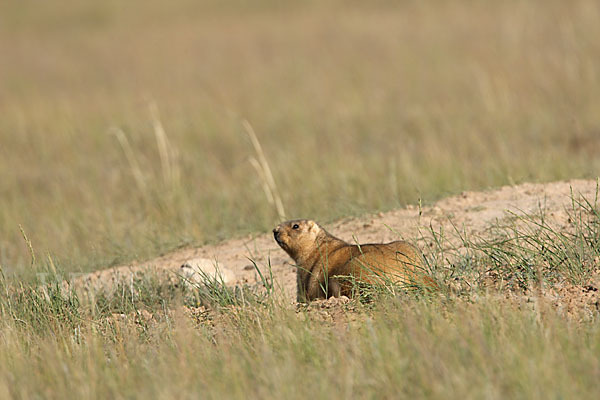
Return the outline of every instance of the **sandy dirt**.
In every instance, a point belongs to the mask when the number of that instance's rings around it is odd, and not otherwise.
[[[548,219],[559,226],[566,223],[571,202],[571,194],[584,196],[593,202],[597,192],[597,182],[593,180],[572,180],[545,184],[523,184],[516,186],[506,186],[493,190],[478,192],[464,192],[459,195],[443,199],[431,206],[423,207],[410,206],[388,212],[341,220],[323,227],[331,233],[347,241],[363,243],[392,241],[400,238],[414,242],[428,255],[422,240],[429,228],[452,230],[457,227],[471,235],[483,235],[490,226],[516,214],[536,214],[543,208]],[[153,272],[171,279],[178,279],[182,272],[181,265],[196,258],[210,259],[229,273],[228,285],[256,284],[260,279],[250,259],[266,274],[270,263],[275,285],[280,288],[291,301],[295,298],[296,284],[294,262],[277,246],[270,232],[229,240],[213,245],[179,250],[151,260],[137,262],[91,273],[78,278],[72,282],[75,286],[94,291],[113,288],[116,282],[128,282],[133,276]],[[581,292],[587,303],[596,301],[597,292],[594,288],[564,288],[564,293]],[[568,307],[572,302],[562,299],[559,293],[553,293],[556,302]]]

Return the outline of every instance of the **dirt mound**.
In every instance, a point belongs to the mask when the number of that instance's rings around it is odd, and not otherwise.
[[[464,192],[459,195],[444,199],[431,206],[419,208],[414,206],[383,213],[338,221],[324,227],[331,233],[349,242],[385,242],[402,238],[413,242],[423,237],[423,231],[444,229],[452,231],[456,227],[471,235],[483,235],[490,226],[515,215],[539,213],[542,208],[547,218],[559,225],[565,224],[569,217],[567,211],[571,205],[572,195],[582,195],[593,201],[597,192],[597,182],[592,180],[572,180],[545,184],[524,184],[516,186],[505,186],[498,189],[480,192]],[[219,244],[181,250],[151,260],[133,263],[92,273],[81,277],[72,282],[76,286],[92,290],[109,289],[119,282],[126,282],[136,275],[145,274],[151,271],[160,276],[175,280],[180,273],[180,268],[186,261],[199,258],[209,259],[232,273],[227,285],[255,284],[261,280],[253,263],[266,275],[270,265],[276,287],[280,287],[290,300],[295,299],[295,269],[290,258],[278,247],[270,232],[225,241]],[[556,293],[557,302],[568,304]],[[579,288],[569,289],[579,295]]]

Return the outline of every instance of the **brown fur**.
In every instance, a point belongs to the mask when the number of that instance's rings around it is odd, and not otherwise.
[[[350,296],[354,293],[351,280],[367,283],[384,283],[390,281],[397,284],[410,285],[423,285],[432,288],[437,286],[430,277],[424,275],[423,261],[420,251],[409,243],[402,241],[379,244],[352,245],[330,234],[312,220],[294,220],[284,222],[272,230],[276,241],[298,265],[298,301],[329,297]]]

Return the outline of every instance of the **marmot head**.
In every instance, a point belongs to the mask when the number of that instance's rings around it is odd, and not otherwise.
[[[323,230],[317,223],[311,220],[299,219],[301,220],[292,220],[284,222],[277,226],[273,231],[274,237],[280,247],[284,250],[297,262],[301,258],[310,254],[315,249],[317,239]]]

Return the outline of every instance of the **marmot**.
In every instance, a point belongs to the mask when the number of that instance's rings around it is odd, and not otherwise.
[[[353,245],[333,236],[315,222],[310,220],[292,220],[281,223],[273,231],[275,240],[297,264],[298,301],[308,301],[319,298],[337,297],[344,295],[349,297],[354,294],[352,280],[367,283],[381,283],[390,282],[403,285],[417,285],[437,289],[435,282],[425,273],[422,255],[416,247],[404,241],[398,241],[382,244],[373,244]]]

